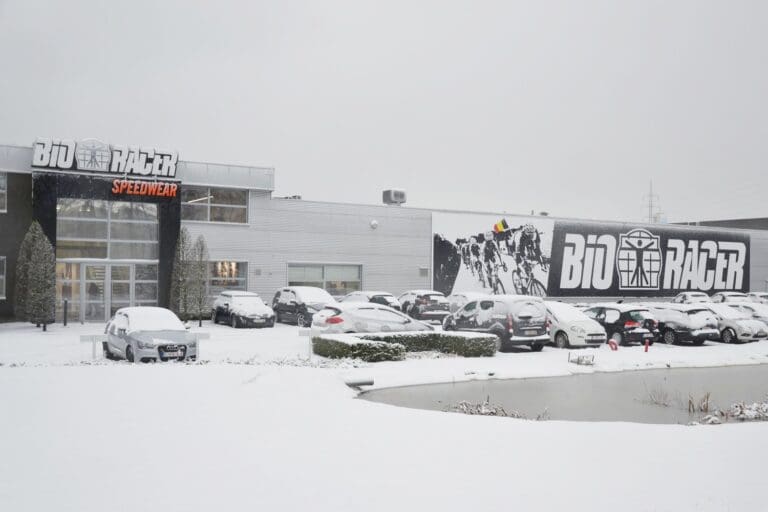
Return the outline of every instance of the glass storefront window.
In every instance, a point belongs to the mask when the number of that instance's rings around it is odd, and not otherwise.
[[[246,262],[225,261],[213,261],[209,263],[209,271],[208,296],[214,297],[224,290],[247,290],[247,268],[248,266]]]
[[[0,256],[0,298],[5,299],[6,297],[6,256]]]
[[[243,189],[215,188],[192,186],[183,186],[182,191],[182,221],[199,221],[233,223],[248,223],[248,191]]]
[[[57,259],[78,258],[107,259],[107,242],[78,241],[62,240],[57,240],[56,253]]]
[[[312,286],[322,288],[335,296],[345,295],[353,291],[358,291],[362,289],[362,267],[358,265],[334,265],[312,264],[289,264],[288,271],[288,286]]]
[[[110,203],[111,209],[111,219],[118,220],[155,221],[158,217],[157,204],[114,201]]]

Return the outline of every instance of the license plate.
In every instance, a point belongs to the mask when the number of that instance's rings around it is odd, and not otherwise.
[[[534,335],[538,334],[538,331],[536,330],[526,330],[525,329],[524,334],[529,335]]]
[[[180,357],[182,353],[178,352],[164,352],[163,355],[165,357]]]
[[[653,335],[651,334],[648,334],[644,335],[644,338],[653,338]]]

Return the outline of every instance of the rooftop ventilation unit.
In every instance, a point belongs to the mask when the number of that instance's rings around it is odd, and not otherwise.
[[[402,190],[391,189],[383,191],[383,195],[382,199],[384,204],[391,205],[400,205],[406,203],[406,191]]]

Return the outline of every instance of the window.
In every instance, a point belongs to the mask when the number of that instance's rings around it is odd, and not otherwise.
[[[200,221],[234,223],[248,223],[248,191],[243,189],[190,186],[183,186],[182,191],[182,221]]]
[[[606,309],[605,312],[605,322],[608,323],[613,323],[618,321],[620,316],[619,312],[616,310],[610,309]]]
[[[0,173],[0,213],[7,212],[7,173]]]
[[[0,299],[6,299],[6,256],[0,256]]]
[[[57,204],[57,232],[56,255],[58,259],[72,258],[157,260],[159,252],[158,231],[158,210],[155,204],[118,201],[111,202],[100,200],[61,198]]]
[[[213,261],[209,263],[209,296],[213,298],[225,290],[247,290],[247,262],[223,261]]]
[[[335,296],[342,296],[354,291],[362,290],[362,267],[358,265],[306,264],[288,264],[288,286],[311,286],[321,288]]]

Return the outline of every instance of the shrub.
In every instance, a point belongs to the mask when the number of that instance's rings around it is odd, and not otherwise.
[[[312,338],[313,352],[320,356],[336,359],[341,358],[357,358],[367,362],[394,361],[404,360],[406,349],[402,344],[363,340],[351,335],[327,335]]]
[[[491,357],[495,355],[498,345],[498,338],[494,335],[454,332],[418,332],[414,333],[378,333],[361,335],[361,339],[366,340],[400,344],[404,346],[407,352],[434,351],[466,357]]]

